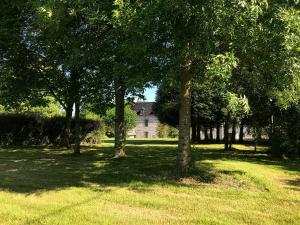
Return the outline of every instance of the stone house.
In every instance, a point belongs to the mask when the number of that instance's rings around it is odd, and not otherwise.
[[[157,117],[154,113],[153,110],[153,106],[154,102],[137,102],[133,105],[133,109],[137,114],[138,116],[137,123],[136,127],[128,132],[127,136],[130,138],[158,138],[158,130],[160,122],[159,121]]]

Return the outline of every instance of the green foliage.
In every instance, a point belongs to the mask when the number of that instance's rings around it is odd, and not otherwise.
[[[154,111],[161,123],[170,125],[171,126],[178,126],[179,120],[179,95],[178,84],[174,84],[165,82],[159,86],[156,95],[156,101],[153,107]]]
[[[226,97],[227,99],[228,104],[227,105],[224,109],[223,107],[223,111],[225,115],[230,115],[231,118],[237,119],[241,119],[246,116],[250,113],[250,108],[248,102],[248,98],[247,100],[246,96],[237,96],[236,94],[228,92]]]
[[[158,128],[158,137],[161,138],[178,138],[179,132],[177,128],[170,126],[166,124],[160,124]]]
[[[99,120],[100,118],[101,117],[97,114],[86,109],[83,109],[81,112],[81,117],[87,119],[95,120]]]
[[[62,116],[63,114],[62,109],[60,105],[57,101],[55,101],[53,97],[45,97],[45,102],[43,105],[39,106],[25,106],[27,105],[22,106],[21,104],[20,109],[20,111],[26,113],[35,113],[40,114],[44,117],[49,117]]]
[[[271,147],[272,153],[278,156],[288,158],[295,158],[300,157],[300,107],[299,103],[290,106],[286,109],[274,113],[273,125],[272,123],[269,128],[268,126]]]
[[[212,57],[209,64],[206,67],[208,80],[216,82],[218,81],[224,83],[228,83],[231,77],[233,69],[237,67],[238,63],[238,59],[235,57],[233,53],[227,53],[223,54],[220,54]]]
[[[44,117],[49,117],[47,118],[58,116],[62,116],[63,112],[61,107],[59,103],[52,97],[46,96],[41,99],[34,107],[33,102],[29,103],[28,101],[24,103],[23,102],[19,102],[16,108],[0,106],[0,112],[11,113],[21,113],[34,114],[38,114]]]
[[[60,144],[65,124],[65,118],[56,116],[49,118],[34,114],[28,114],[20,113],[16,114],[12,113],[2,113],[0,116],[0,146],[13,145],[50,145],[48,144],[56,145]],[[81,133],[81,140],[86,142],[90,141],[90,144],[95,144],[100,137],[99,132],[100,126],[100,122],[97,120],[80,119]],[[70,139],[71,143],[74,143],[74,135],[71,135]],[[71,128],[73,131],[75,126],[73,118]]]
[[[127,132],[128,131],[136,127],[137,117],[137,115],[135,111],[131,109],[129,105],[125,106],[125,115],[124,121],[125,123],[124,128]],[[104,122],[107,127],[108,130],[107,131],[114,133],[115,119],[115,108],[110,108],[112,109],[107,110],[106,114],[103,118]]]

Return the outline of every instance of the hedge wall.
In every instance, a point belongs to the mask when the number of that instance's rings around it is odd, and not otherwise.
[[[46,118],[39,115],[33,114],[6,114],[0,113],[0,146],[19,145],[56,145],[60,144],[62,135],[65,125],[65,118],[58,116],[59,117]],[[80,119],[81,129],[81,138],[82,142],[93,144],[99,142],[100,134],[100,121],[93,120],[87,119]],[[75,124],[74,120],[72,120],[71,133],[72,135]],[[71,134],[70,143],[74,143],[74,138]]]

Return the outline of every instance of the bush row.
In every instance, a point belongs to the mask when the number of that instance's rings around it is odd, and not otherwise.
[[[63,131],[65,127],[65,118],[60,116],[49,118],[43,117],[39,115],[35,114],[6,114],[0,113],[0,146],[19,145],[57,145],[61,143]],[[100,134],[100,121],[87,119],[80,119],[81,133],[81,140],[86,143],[93,144],[99,142]],[[70,143],[74,143],[74,138],[72,134],[74,130],[75,124],[73,118],[72,122],[71,129]]]

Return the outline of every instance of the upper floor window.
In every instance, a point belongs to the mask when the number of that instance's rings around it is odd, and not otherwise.
[[[149,125],[149,120],[147,119],[143,122],[145,122],[145,127],[148,127]]]

